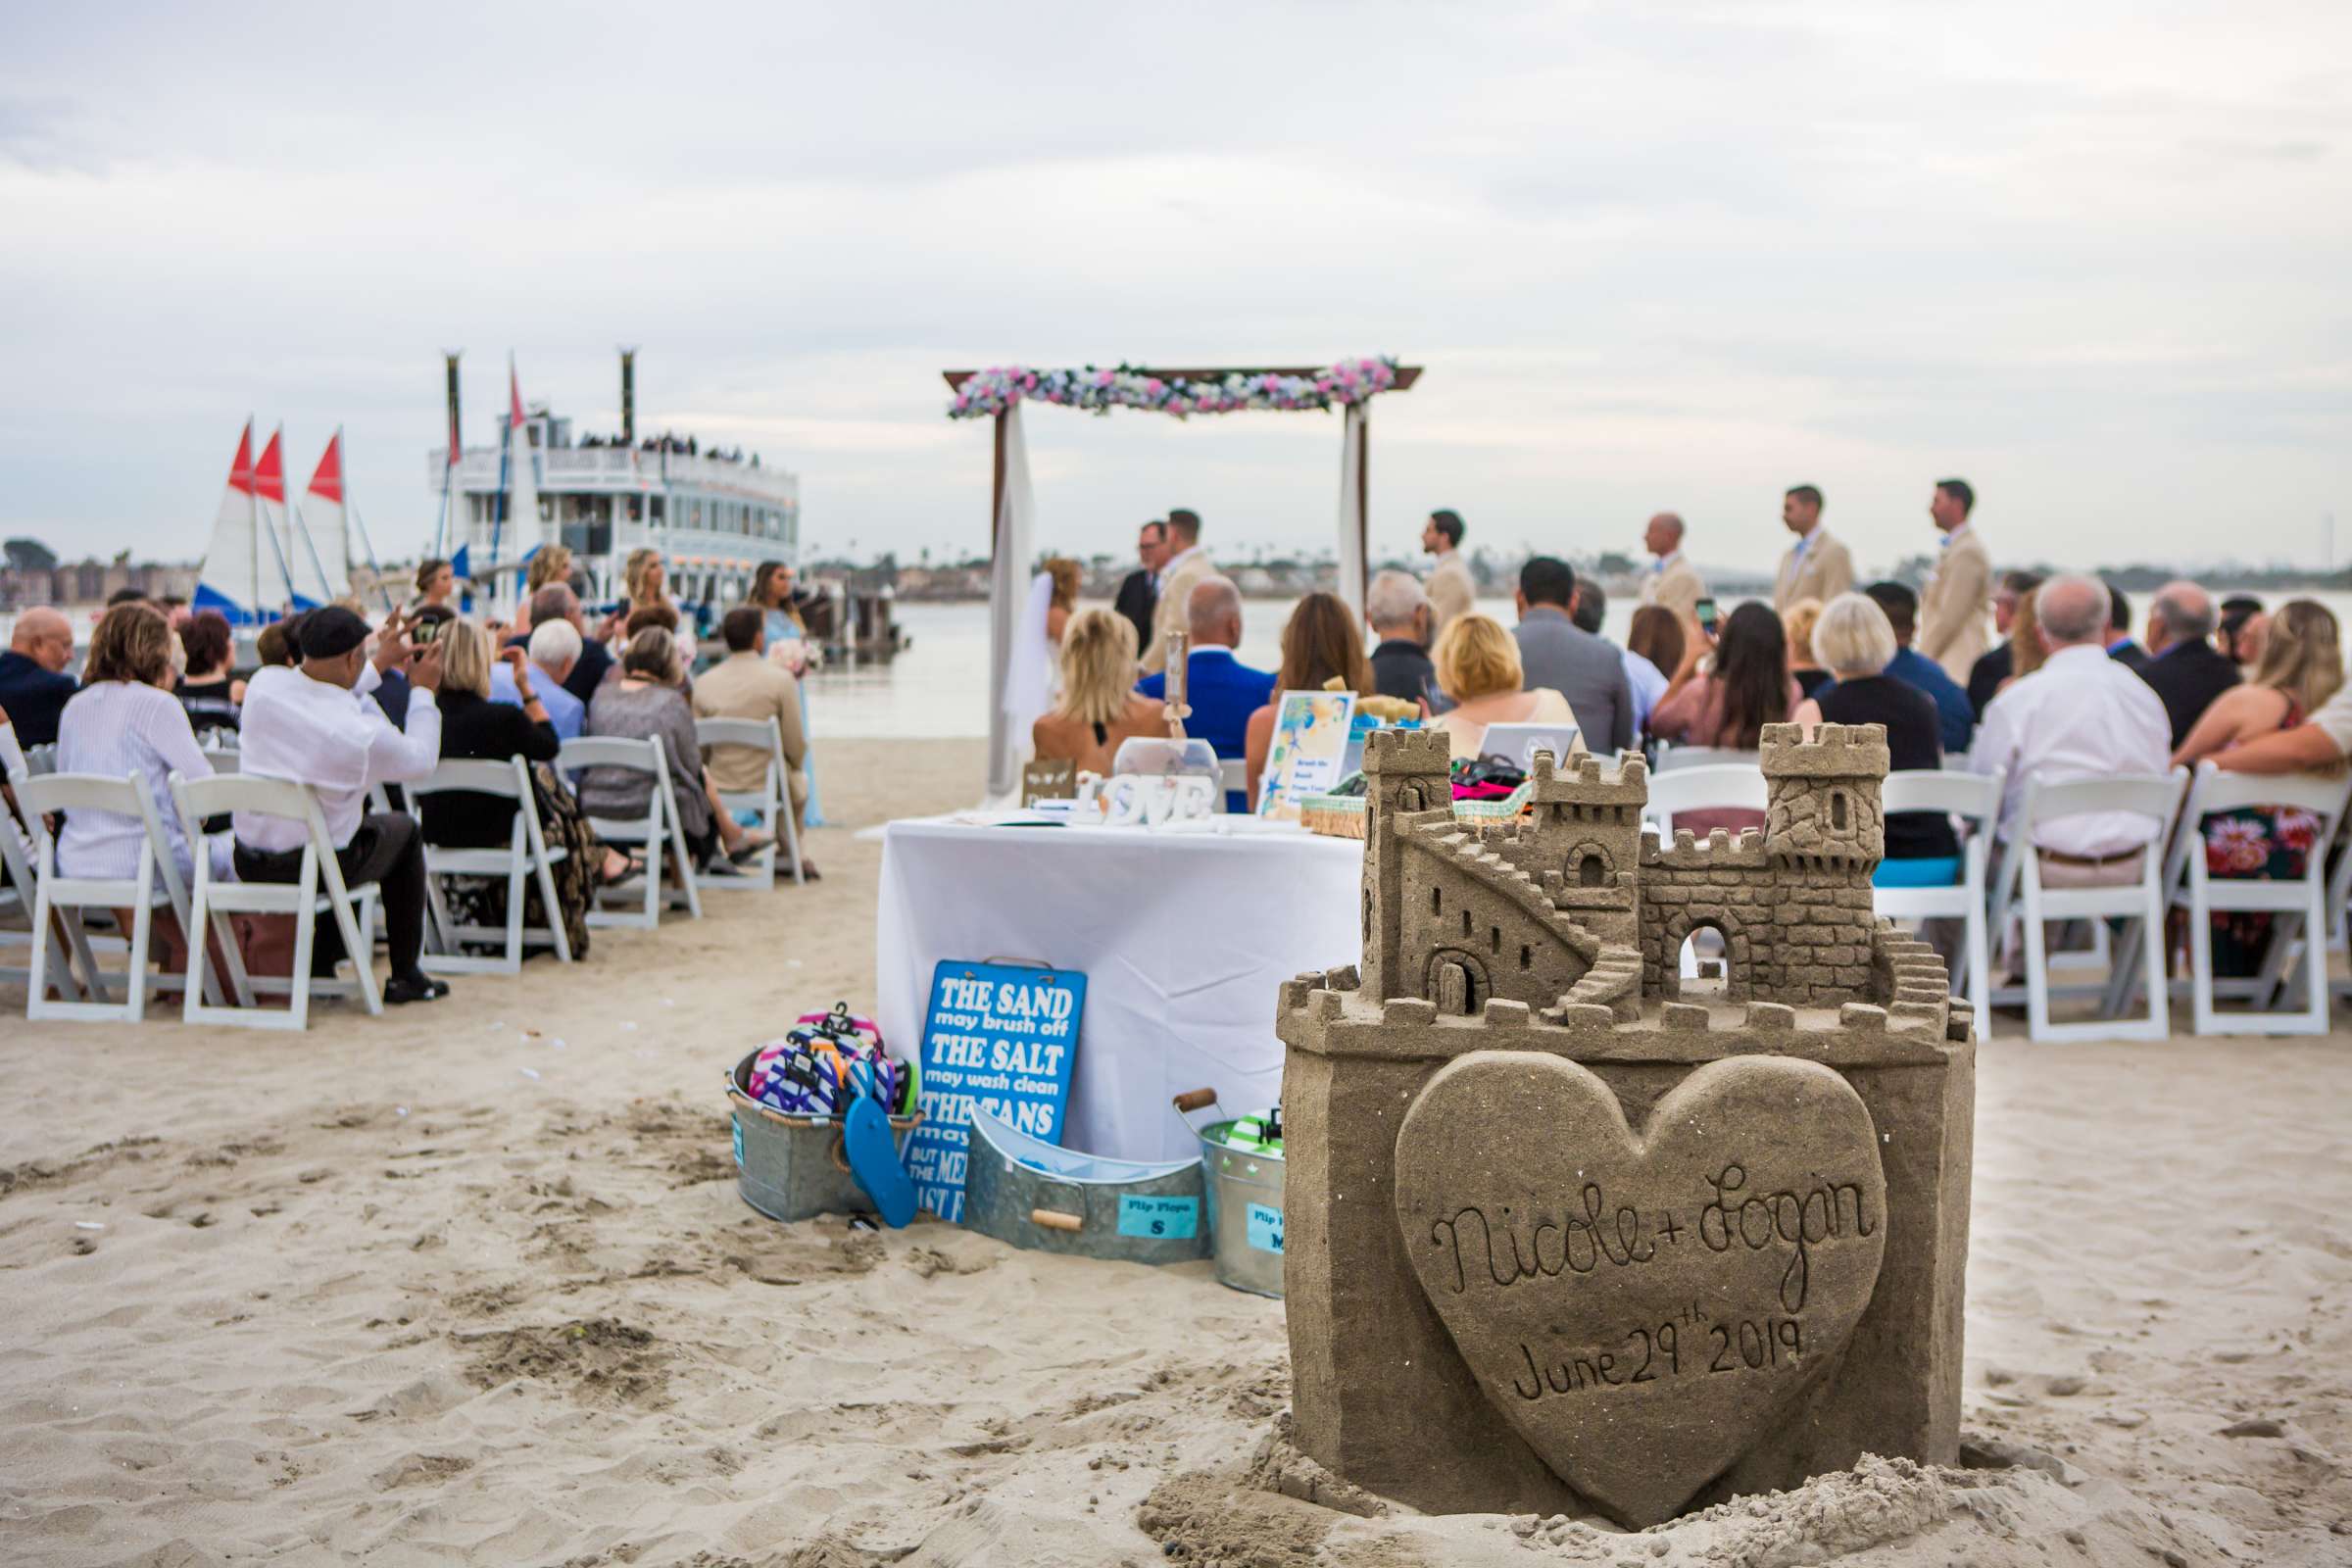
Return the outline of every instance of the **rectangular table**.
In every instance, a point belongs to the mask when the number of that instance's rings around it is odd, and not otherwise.
[[[1089,983],[1064,1145],[1094,1153],[1140,1160],[1188,1157],[1198,1150],[1169,1102],[1184,1091],[1213,1086],[1228,1115],[1262,1110],[1280,1098],[1283,1049],[1273,1030],[1279,983],[1298,973],[1355,962],[1359,957],[1361,843],[1297,831],[1231,833],[1137,828],[1012,827],[906,819],[887,825],[877,917],[877,1019],[894,1050],[911,1054],[919,1045],[934,968],[941,959],[1031,958],[1087,974]]]

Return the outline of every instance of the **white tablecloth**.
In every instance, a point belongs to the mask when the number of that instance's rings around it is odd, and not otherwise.
[[[1128,1159],[1183,1158],[1198,1151],[1169,1102],[1176,1093],[1213,1086],[1228,1115],[1264,1109],[1280,1097],[1283,1050],[1273,1031],[1279,983],[1300,972],[1358,961],[1361,843],[1301,833],[1223,836],[1145,829],[984,826],[933,821],[898,821],[887,825],[877,918],[878,1022],[894,1048],[912,1053],[919,1042],[935,965],[942,959],[1035,958],[1088,977],[1065,1146]]]

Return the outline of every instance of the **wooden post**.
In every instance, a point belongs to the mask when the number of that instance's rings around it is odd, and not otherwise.
[[[1358,562],[1359,577],[1355,602],[1359,607],[1368,608],[1368,582],[1370,574],[1368,544],[1368,515],[1369,504],[1368,481],[1369,400],[1358,406],[1357,492],[1358,512],[1355,522],[1358,539]]]
[[[994,559],[1002,525],[1006,480],[1006,416],[1004,411],[994,416],[994,461],[991,493],[990,536],[992,564]]]

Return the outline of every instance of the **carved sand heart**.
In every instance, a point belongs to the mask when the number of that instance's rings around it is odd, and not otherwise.
[[[1833,1069],[1796,1058],[1747,1055],[1701,1065],[1663,1099],[1637,1140],[1614,1094],[1589,1069],[1542,1053],[1474,1052],[1436,1073],[1404,1116],[1397,1138],[1396,1203],[1406,1249],[1424,1288],[1485,1393],[1560,1478],[1628,1527],[1666,1520],[1740,1456],[1835,1358],[1872,1296],[1886,1244],[1885,1181],[1873,1122],[1857,1093]]]

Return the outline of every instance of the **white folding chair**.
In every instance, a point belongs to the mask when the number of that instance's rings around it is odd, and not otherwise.
[[[133,876],[109,878],[66,877],[56,868],[57,838],[44,832],[39,843],[27,1017],[39,1020],[143,1020],[146,992],[184,988],[188,974],[151,974],[148,969],[153,909],[172,909],[189,946],[189,966],[212,1001],[220,996],[192,921],[190,902],[145,777],[56,773],[26,779],[19,788],[19,800],[33,816],[72,810],[107,811],[138,819],[143,832]],[[109,983],[83,926],[84,909],[131,910],[132,924],[123,947],[125,1002],[119,1004],[107,1002]],[[47,1001],[54,935],[64,933],[68,962],[78,971],[91,1002]],[[233,940],[224,944],[232,966],[237,963]],[[196,839],[195,854],[204,854],[202,839]]]
[[[1660,743],[1655,771],[1660,773],[1693,768],[1735,765],[1760,766],[1761,755],[1759,751]]]
[[[33,939],[32,921],[38,884],[36,865],[46,833],[39,815],[31,816],[28,823],[21,823],[14,808],[0,799],[0,916],[22,916],[26,922],[25,930],[0,929],[0,947],[25,950],[28,957]],[[0,776],[15,791],[30,776],[26,759],[16,738],[13,727],[0,727]],[[30,985],[32,971],[29,962],[0,966],[0,979]],[[74,999],[83,996],[77,976],[70,971],[58,977],[66,994]]]
[[[2001,805],[2005,774],[1987,776],[1949,770],[1890,771],[1882,787],[1883,810],[1888,815],[1903,811],[1936,811],[1957,818],[1965,830],[1959,882],[1947,887],[1873,887],[1876,914],[1895,921],[1957,917],[1964,922],[1963,948],[1950,976],[1953,993],[1967,998],[1975,1011],[1977,1039],[1988,1036],[1991,990],[1987,912],[1990,850]]]
[[[697,718],[697,740],[705,751],[723,745],[743,746],[761,752],[767,759],[763,788],[751,792],[718,790],[720,808],[730,811],[749,809],[759,812],[761,826],[774,841],[754,859],[763,872],[761,878],[720,879],[714,887],[772,887],[779,845],[789,856],[795,885],[805,885],[798,832],[789,796],[789,764],[782,752],[779,722],[772,716],[760,720],[717,718]]]
[[[1995,885],[1995,927],[2023,918],[2029,1036],[2037,1043],[2097,1039],[2162,1039],[2170,1032],[2163,972],[2164,872],[2166,850],[2182,797],[2184,769],[2165,775],[2122,775],[2058,782],[2031,779],[2004,852]],[[2044,888],[2034,842],[2035,829],[2043,823],[2087,813],[2124,813],[2147,817],[2156,827],[2141,858],[2139,877],[2129,883],[2082,888]],[[2075,919],[2127,921],[2128,941],[2113,948],[2119,972],[2102,982],[2068,987],[2052,984],[2045,923]],[[2053,997],[2103,996],[2107,1001],[2105,1019],[2056,1025],[2049,1016]],[[2127,971],[2133,962],[2143,965],[2148,1016],[2135,1020],[2120,1017],[2135,982]]]
[[[201,999],[203,987],[186,990],[182,1016],[189,1022],[211,1021],[260,1028],[304,1030],[313,993],[356,994],[370,1016],[381,1014],[383,1004],[374,971],[372,935],[379,889],[373,881],[347,888],[315,796],[302,784],[258,776],[226,775],[192,780],[174,773],[171,781],[177,808],[191,843],[201,842],[200,823],[207,817],[238,811],[301,823],[307,832],[296,881],[289,884],[215,880],[207,856],[195,857],[192,929],[212,929],[215,915],[231,912],[290,914],[296,922],[291,977],[283,984],[291,999],[286,1011],[252,1006],[242,991],[235,1005],[213,1005]],[[332,916],[354,973],[352,981],[315,979],[310,975],[318,915],[322,908]],[[250,990],[276,992],[277,984],[256,979]]]
[[[29,774],[35,777],[55,772],[57,748],[53,742],[24,748],[23,754]]]
[[[640,740],[616,737],[581,737],[563,742],[557,766],[568,775],[590,767],[616,767],[652,775],[645,816],[623,820],[591,815],[588,825],[605,845],[642,845],[645,856],[643,908],[626,914],[601,906],[604,889],[587,918],[591,925],[658,929],[662,908],[683,906],[694,919],[702,916],[696,872],[672,794],[673,785],[662,741],[658,736]],[[662,864],[665,844],[674,861],[681,886],[665,891]]]
[[[2209,760],[2198,765],[2177,834],[2166,880],[2171,906],[2187,911],[2189,992],[2196,1034],[2281,1035],[2324,1034],[2329,1030],[2329,989],[2326,963],[2327,877],[2324,853],[2352,794],[2352,779],[2309,775],[2266,776],[2220,771]],[[2216,878],[2209,870],[2203,822],[2211,814],[2246,808],[2302,809],[2318,818],[2317,836],[2301,877],[2288,879]],[[2212,915],[2216,912],[2270,912],[2274,924],[2259,974],[2216,980],[2212,962]],[[2284,1011],[2269,1010],[2296,947],[2302,950],[2303,1007]],[[2260,1010],[2222,1012],[2216,1008],[2217,995],[2251,1002]]]
[[[1754,754],[1745,754],[1750,761],[1680,768],[1650,776],[1643,815],[1659,827],[1662,844],[1672,846],[1675,815],[1691,811],[1736,808],[1765,812],[1768,803],[1767,785]]]
[[[463,926],[446,915],[436,922],[439,939],[452,951],[424,953],[419,961],[427,971],[519,973],[526,944],[552,947],[561,963],[574,960],[562,920],[551,867],[569,852],[548,847],[524,761],[518,756],[505,760],[446,760],[428,778],[404,785],[413,811],[422,824],[422,802],[436,794],[460,790],[516,802],[510,843],[505,849],[423,847],[429,882],[450,874],[500,877],[507,883],[507,918],[504,927]],[[536,881],[551,925],[525,927],[526,876]],[[461,942],[504,938],[502,956],[472,956],[454,951]]]

